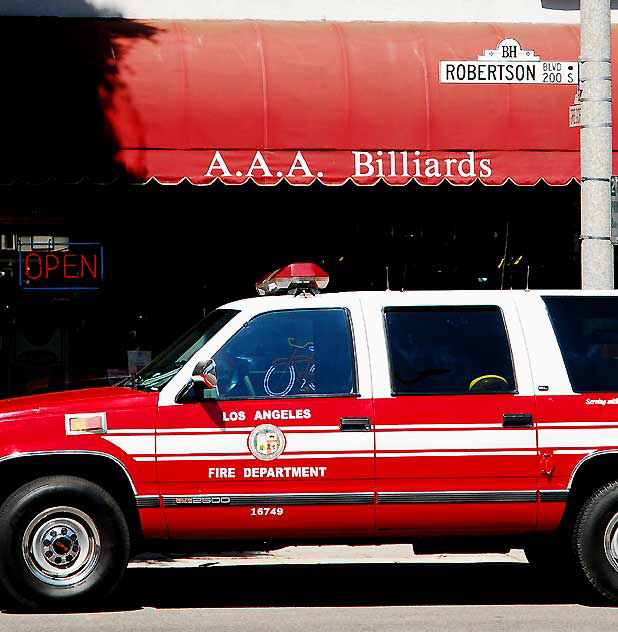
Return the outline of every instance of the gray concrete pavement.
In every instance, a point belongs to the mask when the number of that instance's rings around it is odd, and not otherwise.
[[[73,615],[34,615],[12,616],[0,621],[1,629],[13,632],[36,632],[44,630],[61,630],[65,632],[75,632],[90,629],[98,632],[119,631],[142,632],[170,632],[212,630],[266,632],[311,632],[315,631],[360,632],[368,631],[393,632],[457,630],[463,632],[501,631],[506,632],[564,632],[568,630],[593,630],[597,632],[615,632],[618,613],[612,609],[590,608],[572,605],[556,607],[526,606],[415,607],[297,608],[265,608],[161,610],[147,609],[136,612],[125,612],[109,614]]]
[[[378,547],[291,547],[273,553],[141,560],[132,563],[115,599],[99,612],[31,615],[8,612],[0,615],[0,631],[15,632],[73,631],[80,630],[147,632],[196,630],[312,632],[316,630],[400,632],[404,630],[517,631],[615,630],[618,624],[618,609],[596,605],[550,572],[534,573],[519,550],[504,556],[412,556],[410,546],[393,545]]]

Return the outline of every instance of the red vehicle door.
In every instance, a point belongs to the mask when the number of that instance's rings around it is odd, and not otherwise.
[[[374,456],[370,386],[368,379],[358,379],[362,369],[367,376],[367,352],[362,339],[353,341],[352,329],[361,330],[360,308],[330,307],[276,310],[241,319],[234,334],[216,349],[206,350],[217,366],[218,392],[189,393],[177,403],[159,408],[157,439],[158,478],[170,537],[184,538],[224,537],[228,539],[279,538],[370,531],[374,524]]]
[[[555,291],[529,296],[523,312],[529,346],[537,351],[531,358],[536,383],[539,444],[540,499],[539,530],[551,530],[557,527],[563,515],[570,489],[582,465],[589,466],[599,455],[615,452],[618,440],[618,298],[613,291],[591,295],[579,294],[570,296],[564,292]]]
[[[389,305],[368,306],[368,326],[373,331],[385,332],[386,339],[372,341],[376,352],[372,357],[375,396],[376,448],[377,525],[379,529],[395,529],[435,535],[523,531],[535,528],[537,505],[537,454],[530,372],[521,330],[514,306],[505,299],[492,305],[464,304],[440,305],[440,296],[414,298],[422,305],[411,306],[405,296],[395,297]]]

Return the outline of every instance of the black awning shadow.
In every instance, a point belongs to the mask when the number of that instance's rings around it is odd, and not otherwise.
[[[75,15],[91,15],[85,18],[21,17],[0,17],[0,54],[3,60],[2,99],[0,110],[2,130],[2,151],[0,155],[0,183],[10,183],[19,180],[35,183],[46,182],[54,178],[68,182],[78,182],[87,174],[95,181],[108,182],[127,174],[123,166],[117,159],[119,145],[108,117],[113,92],[121,87],[116,66],[133,40],[153,37],[157,29],[140,21],[119,19],[99,19],[100,13],[83,0],[70,0],[71,12]],[[7,8],[3,7],[2,12],[6,16]]]

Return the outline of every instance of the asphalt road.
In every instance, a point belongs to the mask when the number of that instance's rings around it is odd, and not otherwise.
[[[588,597],[583,598],[548,571],[537,575],[526,562],[481,562],[447,563],[418,561],[391,563],[362,561],[350,563],[278,563],[220,566],[206,561],[203,566],[130,568],[115,599],[98,612],[36,615],[7,611],[0,615],[0,630],[10,632],[62,631],[69,632],[80,630],[147,632],[197,630],[311,632],[329,630],[362,632],[366,630],[395,631],[442,630],[473,631],[494,630],[559,631],[574,630],[615,631],[618,625],[618,609],[599,605]]]

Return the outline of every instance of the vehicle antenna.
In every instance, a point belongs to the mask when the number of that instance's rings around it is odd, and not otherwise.
[[[403,270],[403,279],[401,292],[405,291],[406,281],[407,267],[407,263],[404,263]]]
[[[501,290],[505,289],[504,288],[504,283],[505,271],[507,263],[508,240],[509,232],[509,224],[507,221],[506,226],[505,243],[503,261],[501,280]]]
[[[390,290],[389,275],[389,267],[387,266],[385,266],[386,274],[386,289],[387,291]]]
[[[527,268],[526,283],[526,291],[529,291],[529,281],[530,271],[530,267],[528,264]]]

